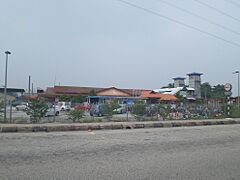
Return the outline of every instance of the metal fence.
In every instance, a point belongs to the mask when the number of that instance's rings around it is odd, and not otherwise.
[[[223,103],[210,103],[212,104],[192,102],[190,103],[168,104],[145,104],[144,111],[140,117],[136,114],[133,113],[133,107],[129,107],[127,113],[119,114],[114,114],[111,118],[107,118],[103,116],[101,117],[91,117],[88,111],[85,111],[84,117],[80,122],[91,122],[114,121],[121,121],[156,120],[167,120],[198,119],[202,119],[223,118],[227,117],[227,104]],[[23,111],[18,111],[13,106],[12,110],[9,106],[7,109],[7,121],[11,123],[30,123],[30,117]],[[69,119],[67,111],[61,111],[59,115],[55,117],[51,116],[52,117],[44,117],[39,121],[42,123],[50,123],[54,122],[65,123],[73,122]],[[240,113],[235,106],[231,106],[231,115],[235,113],[235,117],[240,117]]]

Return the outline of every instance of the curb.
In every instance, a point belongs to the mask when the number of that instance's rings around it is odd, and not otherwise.
[[[133,129],[154,128],[162,128],[181,127],[202,126],[221,125],[240,124],[240,120],[211,120],[195,121],[193,120],[191,121],[187,121],[176,122],[178,121],[171,122],[144,122],[124,123],[100,124],[102,123],[96,124],[73,124],[57,125],[59,124],[53,125],[21,125],[0,125],[0,133],[21,132],[47,132],[68,131],[77,131],[98,130],[107,130],[128,129]]]

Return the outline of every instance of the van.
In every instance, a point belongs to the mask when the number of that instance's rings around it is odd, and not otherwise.
[[[103,116],[104,114],[104,105],[102,104],[97,104],[99,105],[95,105],[91,107],[90,112],[90,116]]]

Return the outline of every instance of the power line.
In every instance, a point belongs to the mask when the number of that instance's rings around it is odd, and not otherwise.
[[[222,11],[206,3],[199,0],[192,0],[198,3],[211,9],[219,13],[232,19],[238,22],[240,22],[240,19],[237,18],[233,16],[228,14],[228,13]]]
[[[211,24],[219,27],[227,31],[229,31],[235,34],[240,35],[240,32],[234,30],[226,26],[224,26],[213,21],[209,20],[209,19],[204,17],[192,12],[185,9],[177,6],[173,4],[163,0],[155,0],[158,1],[174,8],[184,12],[198,18]]]
[[[201,32],[203,34],[207,34],[205,35],[211,36],[215,38],[223,41],[230,44],[235,46],[240,47],[240,44],[223,38],[219,36],[200,29],[194,26],[186,24],[182,22],[166,16],[154,11],[148,9],[143,7],[129,2],[124,0],[116,0],[120,2],[121,2],[126,5],[142,10],[146,12],[162,18],[173,22],[177,24],[179,24],[188,28],[193,29],[196,31]]]
[[[240,8],[240,4],[232,0],[225,0],[225,1],[234,5]]]

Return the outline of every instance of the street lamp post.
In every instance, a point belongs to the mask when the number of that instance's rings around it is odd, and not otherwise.
[[[6,122],[7,107],[7,73],[8,59],[8,55],[9,55],[12,53],[8,51],[5,52],[6,56],[6,60],[5,71],[5,79],[4,94],[4,122]]]
[[[238,108],[240,111],[240,99],[239,95],[240,93],[239,80],[239,71],[236,71],[232,74],[238,74]]]

